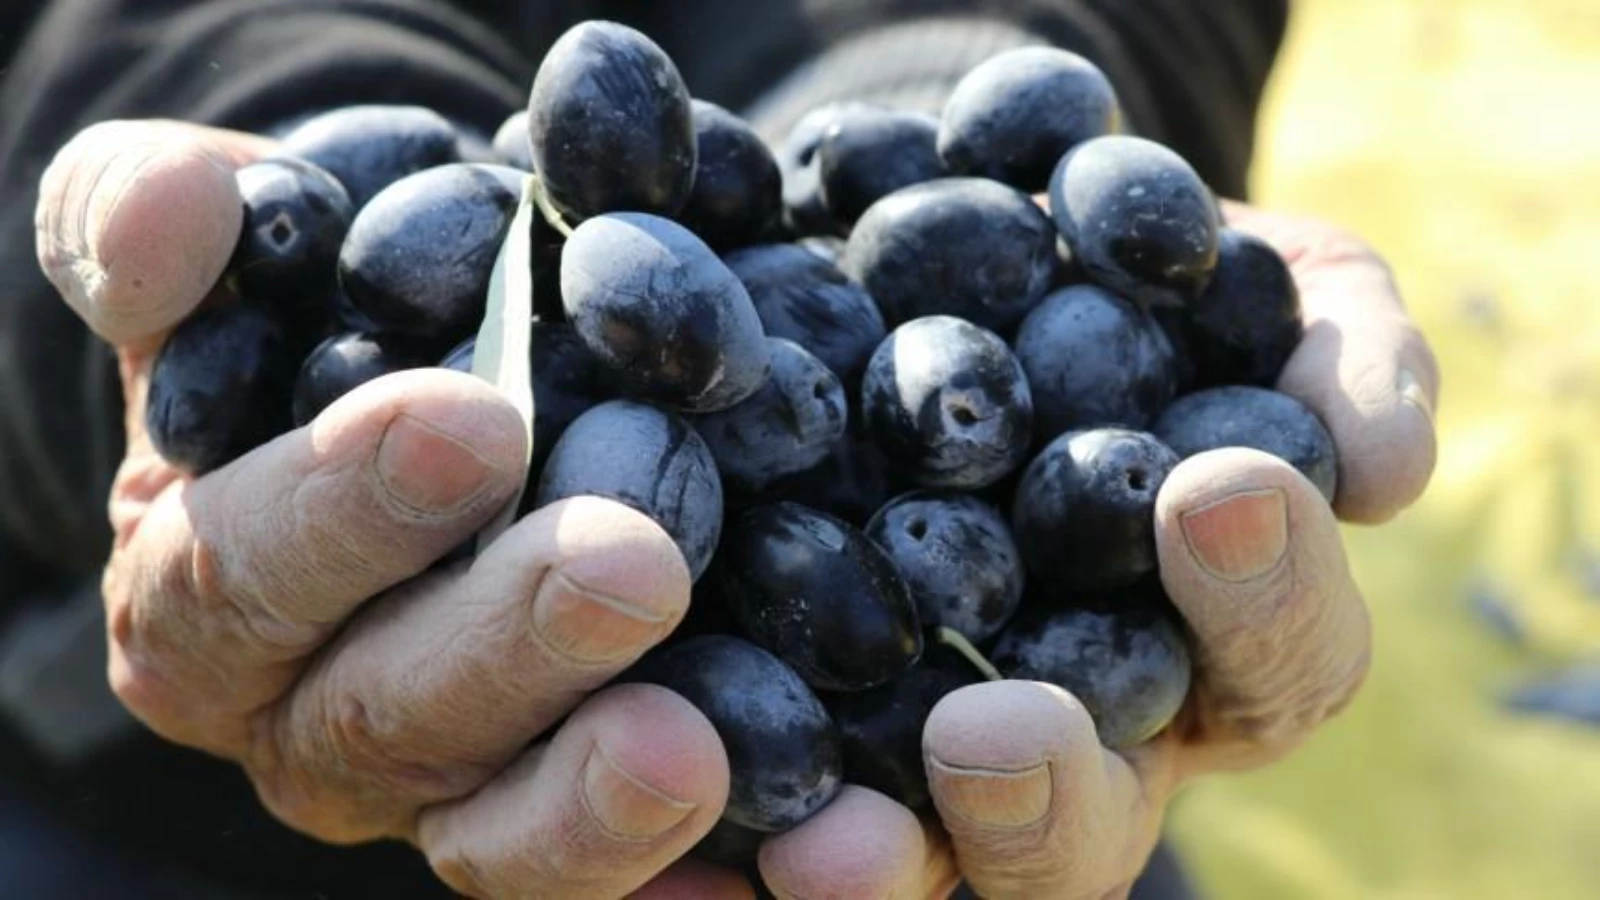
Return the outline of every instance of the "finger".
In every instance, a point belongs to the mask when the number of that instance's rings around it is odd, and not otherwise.
[[[686,857],[673,864],[664,872],[631,896],[633,900],[754,900],[756,895],[749,882],[742,874],[691,858]]]
[[[454,890],[479,898],[621,897],[643,886],[691,848],[715,823],[726,801],[728,776],[725,752],[708,720],[678,695],[651,685],[622,685],[592,696],[547,744],[534,749],[473,796],[424,810],[418,820],[417,839],[439,876]]]
[[[1280,376],[1278,388],[1308,404],[1328,426],[1338,450],[1338,484],[1335,507],[1340,517],[1351,522],[1382,523],[1419,499],[1431,477],[1438,452],[1433,412],[1437,407],[1440,383],[1438,365],[1426,341],[1407,315],[1390,270],[1371,248],[1352,235],[1318,221],[1229,207],[1232,223],[1274,242],[1290,264],[1301,292],[1305,336]]]
[[[267,757],[249,764],[266,802],[284,821],[329,840],[350,841],[404,833],[417,807],[468,794],[505,766],[526,744],[672,631],[688,608],[690,574],[672,538],[652,520],[620,503],[596,498],[576,498],[541,509],[504,534],[470,568],[409,584],[357,616],[300,681],[275,718]]]
[[[1100,900],[1132,882],[1157,839],[1160,801],[1147,797],[1145,784],[1128,760],[1101,747],[1089,714],[1074,697],[1053,685],[1009,680],[971,686],[949,694],[933,710],[924,729],[924,754],[935,803],[953,841],[960,868],[979,896],[997,898],[1049,897],[1064,900]]]
[[[847,786],[827,806],[793,830],[766,840],[759,854],[759,868],[765,885],[779,898],[883,900],[887,898],[922,898],[948,895],[959,879],[946,854],[934,854],[919,820],[910,810],[877,792],[859,786]]]
[[[244,717],[280,696],[302,669],[304,661],[363,600],[418,573],[492,518],[524,478],[526,437],[517,414],[491,386],[464,374],[433,370],[395,374],[364,386],[330,407],[314,425],[289,434],[194,482],[171,484],[118,540],[105,578],[113,685],[125,704],[153,728],[175,741],[236,757],[254,738]]]
[[[1248,765],[1283,754],[1349,700],[1361,683],[1370,659],[1370,624],[1364,604],[1350,576],[1337,524],[1315,487],[1285,462],[1254,450],[1228,449],[1202,454],[1183,462],[1169,475],[1158,498],[1156,516],[1160,569],[1167,592],[1189,625],[1197,676],[1192,701],[1201,767]]]
[[[166,121],[111,121],[83,130],[60,150],[42,177],[35,219],[37,251],[41,267],[65,299],[99,336],[144,355],[158,345],[162,335],[191,311],[216,284],[232,254],[242,226],[243,208],[233,170],[271,151],[271,141],[236,132]]]

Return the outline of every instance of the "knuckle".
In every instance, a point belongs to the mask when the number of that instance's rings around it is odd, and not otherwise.
[[[245,545],[227,531],[231,526],[223,525],[224,533],[212,534],[200,529],[194,536],[186,563],[177,574],[183,577],[182,589],[195,599],[197,606],[213,611],[226,623],[226,627],[244,646],[267,651],[285,660],[295,658],[317,644],[325,636],[326,627],[311,623],[294,621],[270,598],[294,596],[297,589],[292,580],[256,578],[252,573],[232,571],[228,554],[220,548]]]
[[[183,707],[170,682],[160,676],[150,660],[141,653],[132,639],[131,612],[128,604],[119,604],[112,607],[109,628],[111,657],[108,677],[111,690],[127,710],[153,727],[159,727],[171,719],[173,713]]]
[[[375,714],[369,705],[356,696],[344,694],[328,702],[324,731],[330,763],[349,774],[367,789],[418,803],[431,803],[461,797],[477,789],[495,774],[492,765],[431,752],[396,718]]]
[[[179,732],[190,713],[189,692],[182,689],[182,684],[165,674],[164,654],[139,621],[138,607],[133,596],[121,587],[120,575],[115,581],[108,571],[106,582],[110,588],[106,594],[107,637],[109,658],[108,683],[114,695],[127,710],[151,728],[175,740],[180,740]]]
[[[1379,267],[1386,272],[1391,271],[1388,263],[1369,242],[1357,234],[1343,227],[1319,223],[1308,237],[1302,261],[1305,265],[1327,266],[1344,265],[1367,265]]]

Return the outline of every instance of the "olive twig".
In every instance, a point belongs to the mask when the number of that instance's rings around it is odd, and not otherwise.
[[[538,175],[532,175],[530,193],[539,210],[547,222],[564,238],[569,238],[572,234],[574,229],[555,208],[550,200],[543,184]]]
[[[1005,678],[988,659],[961,633],[949,627],[940,627],[937,632],[939,642],[957,651],[982,674],[990,681],[1001,681]]]

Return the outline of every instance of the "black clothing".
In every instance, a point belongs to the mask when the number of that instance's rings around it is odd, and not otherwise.
[[[1027,43],[1054,43],[1083,53],[1109,72],[1133,129],[1174,146],[1221,195],[1243,196],[1260,94],[1286,25],[1287,0],[708,0],[697,2],[425,0],[5,0],[0,23],[0,651],[7,625],[65,608],[66,598],[92,598],[110,543],[105,497],[122,449],[121,403],[113,357],[56,297],[35,263],[32,217],[39,178],[56,149],[82,127],[109,118],[167,117],[260,131],[318,110],[353,103],[413,103],[429,106],[486,135],[522,103],[543,49],[567,27],[585,17],[623,20],[653,36],[676,60],[695,95],[747,112],[769,138],[810,107],[838,97],[877,99],[934,111],[959,76],[992,52]],[[67,826],[217,880],[299,896],[424,896],[422,864],[408,848],[323,848],[270,822],[234,768],[136,732],[76,753],[51,750],[5,712],[5,659],[0,657],[0,786],[27,796]]]

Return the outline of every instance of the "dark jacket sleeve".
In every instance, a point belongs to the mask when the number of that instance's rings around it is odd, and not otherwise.
[[[1120,95],[1132,130],[1171,145],[1190,160],[1216,192],[1244,198],[1260,97],[1287,26],[1288,0],[817,0],[756,3],[745,0],[712,0],[688,6],[679,3],[653,13],[650,32],[665,36],[672,51],[722,34],[717,53],[692,56],[683,63],[691,85],[728,106],[746,108],[767,138],[779,137],[803,112],[831,99],[869,99],[937,114],[950,90],[966,71],[997,51],[1028,44],[1048,43],[1081,53],[1105,69]]]

